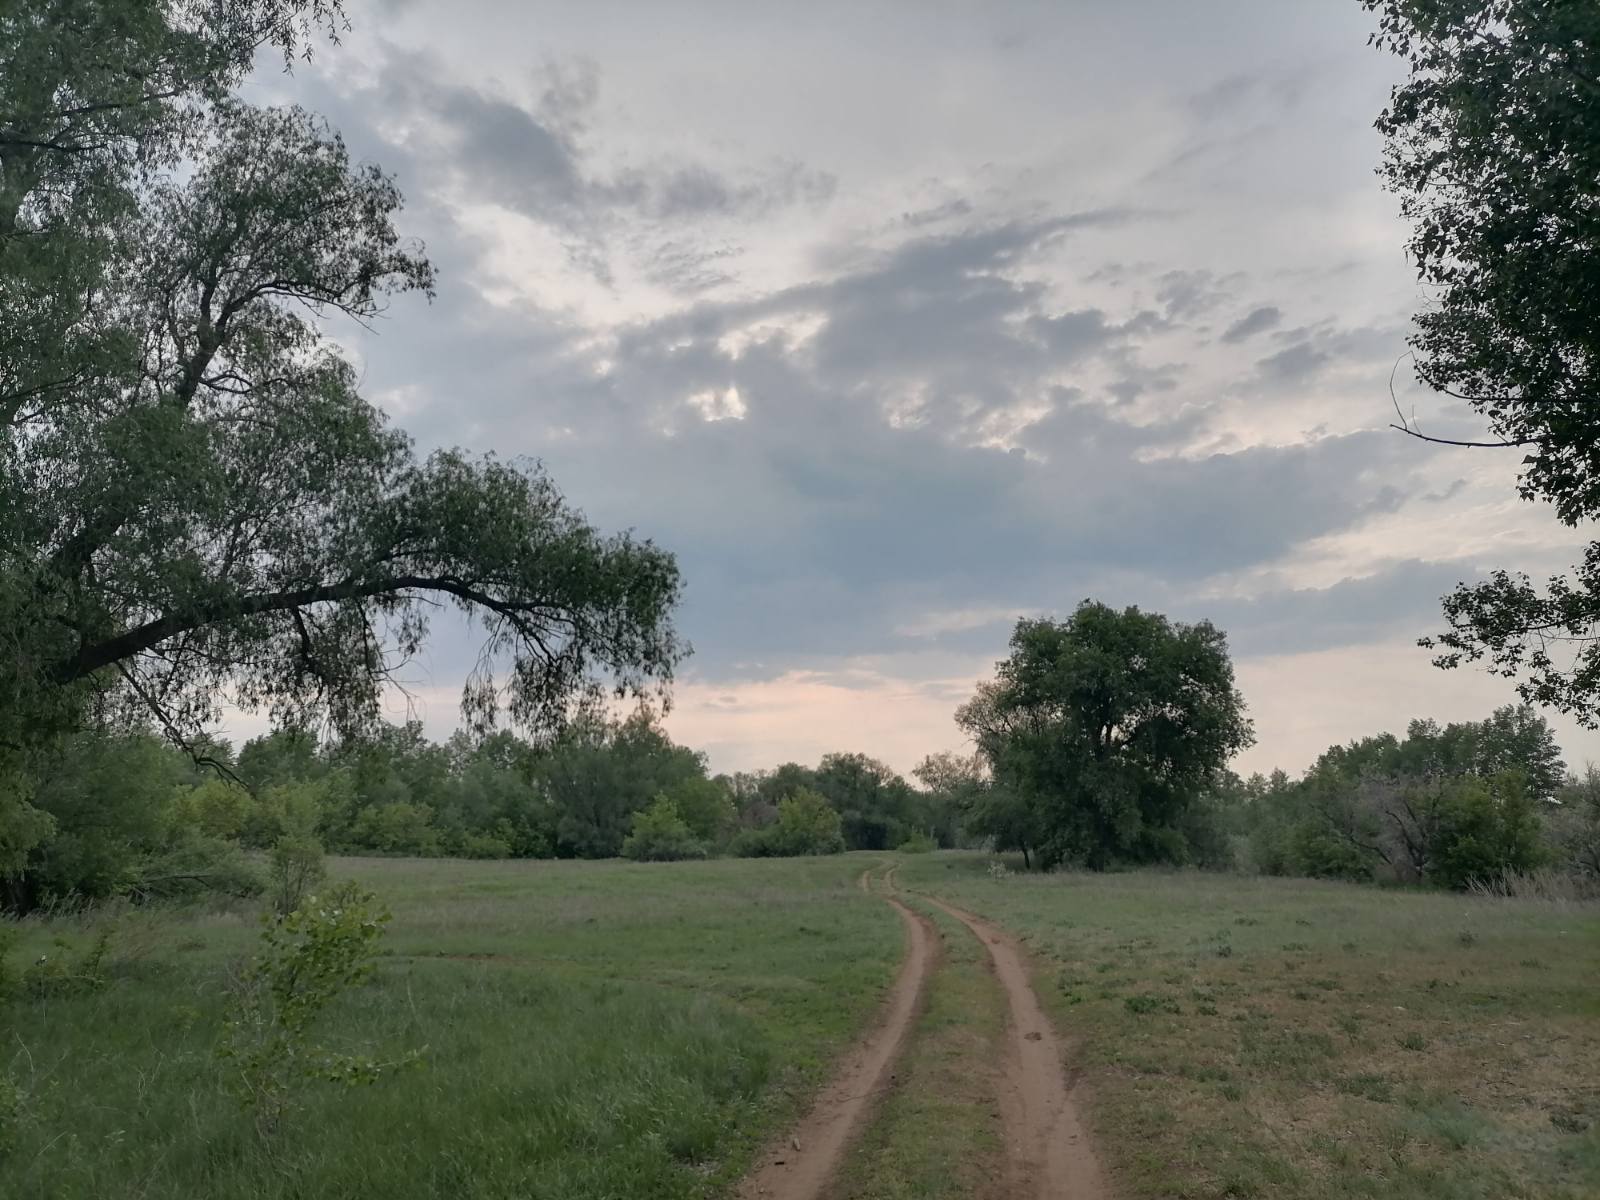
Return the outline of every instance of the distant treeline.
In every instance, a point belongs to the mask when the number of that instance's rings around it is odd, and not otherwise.
[[[788,763],[775,770],[711,777],[703,754],[673,742],[648,710],[622,719],[587,713],[543,746],[502,731],[477,739],[459,733],[441,745],[426,738],[417,723],[386,727],[360,742],[321,742],[311,733],[286,729],[247,742],[236,751],[224,743],[192,747],[211,763],[205,767],[148,731],[82,732],[65,741],[32,779],[32,802],[54,826],[3,884],[9,907],[23,910],[57,899],[170,895],[206,888],[250,889],[249,851],[268,849],[286,837],[313,838],[333,853],[490,858],[686,858],[722,854],[759,856],[956,845],[960,824],[954,796],[912,785],[888,767],[862,754],[829,754],[815,768]]]
[[[915,784],[865,754],[829,753],[814,768],[789,762],[772,770],[710,776],[704,755],[675,743],[649,712],[628,718],[588,715],[542,746],[503,732],[434,743],[414,724],[390,726],[362,742],[322,742],[307,732],[284,730],[246,742],[236,753],[221,743],[198,748],[216,764],[203,767],[150,732],[83,732],[68,741],[33,781],[33,801],[54,826],[3,884],[7,905],[15,911],[61,901],[178,896],[203,891],[251,893],[260,886],[256,854],[290,838],[311,838],[334,853],[487,858],[694,858],[721,854],[755,856],[968,846],[1032,852],[1043,800],[1026,801],[993,778],[981,756],[932,755],[914,771]],[[1387,733],[1329,749],[1302,778],[1223,775],[1187,803],[1156,861],[1219,870],[1418,883],[1446,887],[1499,886],[1547,869],[1587,888],[1600,884],[1600,773],[1569,776],[1548,725],[1529,709],[1505,708],[1482,722],[1446,725],[1415,720],[1403,740]]]
[[[1582,890],[1600,888],[1600,772],[1590,766],[1580,778],[1569,775],[1549,725],[1529,707],[1504,707],[1485,720],[1440,726],[1432,720],[1414,720],[1403,739],[1386,733],[1328,749],[1298,782],[1279,772],[1242,781],[1233,776],[1204,800],[1206,822],[1224,836],[1206,851],[1222,865],[1266,873],[1429,884],[1458,890],[1472,886],[1513,889],[1539,872],[1555,872]]]

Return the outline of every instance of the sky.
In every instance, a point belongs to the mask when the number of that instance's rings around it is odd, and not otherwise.
[[[1515,458],[1428,446],[1389,429],[1397,404],[1433,435],[1480,433],[1467,412],[1415,386],[1402,359],[1411,315],[1428,302],[1403,254],[1407,230],[1374,173],[1383,147],[1373,128],[1399,64],[1366,44],[1373,22],[1355,0],[1126,0],[678,3],[353,0],[350,33],[287,77],[264,63],[250,96],[323,112],[361,160],[382,164],[408,197],[401,228],[424,243],[441,276],[435,301],[403,297],[371,329],[333,327],[373,399],[418,441],[537,461],[597,527],[634,530],[676,553],[687,585],[677,624],[695,648],[676,681],[668,729],[726,771],[860,750],[907,771],[928,752],[965,749],[952,713],[1001,657],[1018,616],[1065,616],[1088,597],[1224,628],[1258,740],[1235,769],[1301,771],[1328,745],[1403,725],[1414,716],[1475,720],[1516,697],[1510,683],[1474,671],[1439,672],[1415,640],[1440,628],[1439,596],[1501,565],[1549,575],[1575,560],[1576,534],[1514,494]],[[474,651],[471,630],[443,622],[390,708],[447,735]],[[1571,763],[1600,758],[1600,739],[1554,720]]]

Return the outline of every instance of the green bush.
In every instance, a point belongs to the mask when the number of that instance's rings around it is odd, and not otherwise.
[[[236,1067],[231,1090],[254,1117],[262,1138],[275,1132],[292,1106],[301,1083],[319,1080],[351,1086],[374,1083],[386,1070],[417,1060],[420,1050],[386,1062],[371,1057],[332,1051],[314,1044],[312,1035],[318,1016],[348,989],[361,983],[372,973],[377,941],[390,917],[371,894],[348,882],[320,897],[312,896],[287,917],[266,917],[258,954],[234,979],[220,1056]]]
[[[840,814],[819,794],[804,787],[779,803],[776,823],[763,829],[743,831],[734,841],[733,851],[743,857],[784,857],[841,853],[845,847]]]
[[[174,830],[169,844],[136,864],[122,891],[138,900],[187,900],[209,894],[243,898],[259,895],[266,887],[260,869],[236,842],[179,829]]]
[[[86,948],[79,950],[67,939],[59,936],[54,939],[52,951],[42,955],[22,971],[20,978],[22,992],[36,998],[96,991],[105,986],[104,959],[110,948],[111,930],[103,927]]]
[[[503,859],[513,857],[513,848],[509,840],[495,834],[468,831],[457,837],[453,850],[457,856],[470,859]]]
[[[1541,864],[1542,856],[1538,815],[1520,772],[1506,772],[1487,781],[1465,778],[1449,789],[1442,810],[1439,849],[1427,872],[1429,880],[1457,890],[1473,884],[1494,881],[1509,873],[1528,872]]]
[[[676,861],[706,857],[706,846],[695,838],[694,833],[679,815],[676,804],[664,794],[659,794],[648,807],[635,813],[632,818],[632,830],[622,844],[622,856],[638,861]]]
[[[927,835],[921,832],[914,832],[896,847],[898,852],[917,854],[930,852],[937,849],[937,843]]]
[[[323,848],[318,840],[308,835],[284,835],[272,849],[269,856],[270,893],[273,911],[281,918],[286,918],[300,908],[305,899],[322,883],[326,876]]]

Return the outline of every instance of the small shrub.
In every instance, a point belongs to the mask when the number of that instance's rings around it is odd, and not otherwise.
[[[456,851],[459,856],[468,859],[505,859],[513,856],[513,849],[509,841],[501,837],[490,834],[469,831],[460,836]]]
[[[623,856],[636,861],[677,861],[707,857],[706,847],[694,837],[693,832],[678,814],[676,803],[664,795],[658,795],[649,806],[633,815],[631,832],[624,841],[621,849]]]
[[[840,814],[819,793],[802,787],[779,803],[776,823],[761,829],[743,831],[734,840],[730,848],[742,857],[781,857],[832,854],[842,852],[845,847]]]
[[[896,848],[898,852],[914,854],[928,853],[936,849],[937,845],[933,839],[920,832],[915,832],[908,837]]]
[[[1142,1015],[1159,1011],[1175,1015],[1182,1014],[1181,1006],[1173,999],[1149,993],[1141,993],[1126,997],[1124,1002],[1126,1010],[1131,1014]]]
[[[36,998],[78,994],[100,990],[107,982],[102,967],[111,941],[111,929],[102,928],[87,948],[80,953],[74,954],[72,944],[62,936],[54,939],[55,952],[43,955],[23,970],[20,977],[22,989],[26,994]]]
[[[988,876],[993,880],[1000,881],[1010,878],[1012,873],[1003,861],[996,859],[991,859],[987,865]]]
[[[230,1089],[254,1117],[258,1133],[265,1139],[277,1130],[293,1102],[299,1084],[317,1079],[352,1086],[374,1083],[386,1070],[418,1060],[420,1050],[388,1062],[330,1051],[310,1040],[317,1017],[341,995],[370,976],[378,940],[389,917],[371,895],[349,882],[320,897],[312,896],[285,918],[265,917],[259,952],[235,978],[219,1056],[232,1062],[237,1070]]]
[[[1398,1039],[1398,1044],[1404,1049],[1415,1052],[1426,1051],[1428,1044],[1427,1040],[1420,1034],[1412,1032],[1404,1035]]]
[[[315,838],[301,834],[280,837],[269,854],[269,886],[272,910],[279,918],[285,918],[300,908],[304,901],[326,878],[326,869],[323,848]]]

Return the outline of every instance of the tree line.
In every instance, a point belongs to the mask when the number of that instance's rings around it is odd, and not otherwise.
[[[712,776],[705,755],[673,741],[650,708],[620,717],[602,710],[584,711],[553,737],[537,744],[504,730],[477,737],[462,730],[440,744],[427,738],[417,722],[384,726],[359,739],[321,739],[304,729],[285,728],[232,747],[216,740],[199,746],[205,766],[148,728],[104,728],[71,735],[28,783],[33,805],[46,825],[0,875],[8,907],[22,911],[50,901],[177,896],[204,890],[238,891],[253,888],[253,859],[287,841],[310,842],[331,853],[492,858],[692,858],[718,854],[774,856],[955,845],[961,830],[955,794],[936,786],[916,787],[886,765],[860,753],[828,753],[813,767],[790,762],[771,770]]]
[[[975,846],[1022,853],[1026,866],[1104,869],[1153,864],[1456,887],[1508,885],[1548,867],[1587,887],[1600,886],[1600,773],[1570,776],[1548,723],[1529,707],[1504,707],[1478,723],[1411,722],[1403,739],[1386,732],[1329,748],[1297,781],[1280,772],[1241,780],[1226,764],[1252,736],[1221,632],[1207,622],[1187,626],[1152,613],[1085,602],[1069,619],[1019,621],[1009,655],[957,715],[976,752],[931,754],[906,778],[864,753],[826,753],[814,767],[792,762],[767,770],[712,775],[705,755],[673,741],[648,706],[625,716],[589,707],[550,738],[534,743],[507,731],[430,741],[416,722],[384,726],[364,738],[321,738],[292,726],[232,747],[215,741],[200,747],[205,766],[147,729],[108,727],[71,736],[29,786],[47,828],[3,875],[6,904],[18,911],[52,901],[179,896],[205,890],[246,891],[259,886],[259,853],[289,846],[336,853],[487,858],[691,859],[715,855],[774,856]]]
[[[1008,656],[957,715],[979,751],[971,760],[942,758],[941,791],[953,798],[961,838],[986,837],[996,848],[1021,852],[1026,866],[1103,868],[1147,863],[1453,887],[1517,887],[1547,868],[1580,890],[1600,890],[1600,773],[1570,777],[1549,724],[1531,706],[1507,706],[1478,722],[1412,721],[1402,739],[1386,732],[1329,748],[1298,781],[1281,772],[1242,780],[1227,768],[1232,756],[1254,741],[1221,631],[1207,622],[1186,625],[1149,612],[1086,601],[1066,621],[1020,620]]]

